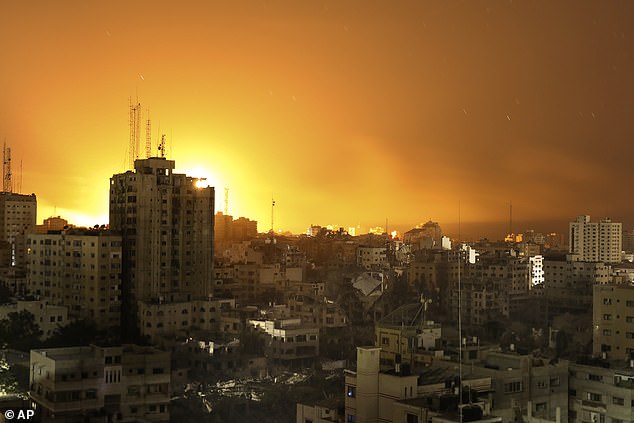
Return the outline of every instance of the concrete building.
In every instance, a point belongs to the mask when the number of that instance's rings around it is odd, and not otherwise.
[[[268,335],[268,340],[266,344],[265,353],[271,364],[291,368],[312,366],[319,355],[319,328],[312,326],[302,324],[300,319],[281,319],[276,321],[270,320],[249,320],[249,325],[261,330]]]
[[[569,390],[569,423],[595,422],[614,423],[628,423],[634,421],[634,368],[625,360],[613,361],[584,362],[570,363]]]
[[[380,357],[381,370],[393,369],[398,364],[407,365],[414,371],[429,365],[435,360],[443,359],[444,353],[441,346],[442,330],[441,325],[425,319],[425,304],[409,304],[398,308],[383,318],[375,324],[375,346],[381,348]]]
[[[49,305],[45,300],[37,299],[33,300],[19,300],[14,304],[10,304],[0,305],[0,319],[6,319],[10,313],[14,313],[23,311],[27,311],[33,315],[35,322],[39,327],[42,332],[41,339],[46,339],[52,336],[59,327],[68,324],[68,307]]]
[[[37,411],[41,422],[95,422],[103,423],[116,421],[121,422],[169,422],[169,405],[171,389],[170,383],[171,379],[170,353],[161,351],[154,348],[131,345],[104,348],[93,346],[32,350],[30,354],[30,388],[29,393],[31,400],[37,404]]]
[[[617,263],[621,261],[622,238],[622,224],[613,222],[607,218],[597,222],[591,222],[589,215],[582,215],[577,218],[575,222],[569,222],[569,253],[573,261],[599,262],[608,263]]]
[[[386,371],[380,371],[380,347],[357,347],[357,371],[345,370],[345,422],[369,423],[398,422],[414,423],[441,422],[458,422],[458,401],[452,381],[456,375],[452,372],[445,374],[439,379],[430,374],[414,374],[405,366]],[[478,376],[469,379],[463,378],[463,384],[467,389],[486,397],[491,390],[491,377]],[[490,402],[486,398],[471,405],[477,405],[483,417],[471,421],[490,422],[503,422],[500,417],[490,416]]]
[[[367,270],[379,270],[384,268],[387,264],[387,249],[384,247],[358,246],[357,251],[357,265],[366,269]]]
[[[622,237],[622,250],[626,252],[627,253],[634,253],[634,230],[630,230],[628,231],[624,231]]]
[[[26,245],[26,234],[34,229],[36,225],[37,207],[37,202],[35,194],[27,195],[18,194],[7,192],[0,192],[0,244],[0,249],[4,250],[0,255],[3,259],[0,267],[12,266],[22,267],[25,265]]]
[[[121,232],[123,244],[122,284],[125,333],[130,336],[137,332],[139,301],[168,301],[171,295],[184,296],[186,300],[208,297],[212,292],[213,269],[214,205],[214,187],[201,187],[199,179],[182,174],[174,173],[175,161],[155,157],[135,161],[135,170],[112,176],[110,183],[110,224],[112,229]]]
[[[35,232],[41,234],[45,234],[51,231],[61,231],[69,227],[74,225],[69,225],[68,221],[58,216],[54,217],[52,216],[44,220],[42,225],[36,225]]]
[[[588,310],[592,304],[592,289],[595,284],[607,284],[610,280],[610,268],[602,262],[590,262],[568,261],[561,257],[560,259],[552,258],[546,258],[543,263],[544,275],[544,294],[547,299],[551,313],[578,312]]]
[[[344,416],[341,411],[343,408],[343,402],[339,399],[328,399],[315,404],[306,404],[298,403],[296,411],[296,423],[344,423]]]
[[[122,253],[121,236],[105,229],[72,228],[55,233],[39,234],[32,233],[27,236],[28,260],[27,286],[30,294],[45,298],[49,304],[68,307],[70,317],[90,319],[100,328],[120,327],[121,318],[121,273]]]
[[[544,268],[543,264],[544,260],[543,256],[539,255],[529,257],[530,275],[530,288],[543,284],[545,279],[544,276]]]
[[[634,286],[630,284],[610,284],[606,285],[595,285],[593,292],[593,356],[604,356],[609,359],[616,359],[625,360],[630,358],[634,352]]]

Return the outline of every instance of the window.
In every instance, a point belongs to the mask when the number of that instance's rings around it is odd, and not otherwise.
[[[545,402],[540,402],[542,403],[537,403],[535,406],[535,410],[537,413],[544,412],[547,410],[547,403]]]
[[[589,374],[588,377],[589,380],[594,381],[602,381],[602,376],[594,374]]]
[[[587,394],[587,399],[591,401],[600,402],[602,398],[600,394],[589,392]]]
[[[611,329],[604,329],[602,332],[603,336],[611,336],[612,332],[611,333]]]
[[[406,416],[406,423],[419,423],[419,420],[418,415],[407,413]]]
[[[504,386],[504,393],[513,393],[522,392],[522,382],[520,381],[514,381],[516,382],[505,383]]]
[[[347,397],[353,398],[356,397],[356,387],[348,385],[347,388]]]
[[[624,405],[624,398],[617,397],[613,397],[612,399],[612,403],[616,405]]]
[[[347,417],[346,422],[349,423],[355,423],[356,421],[356,416],[354,415],[347,415]]]
[[[603,316],[603,320],[610,321],[608,320],[612,320],[612,315],[610,314],[604,314]]]

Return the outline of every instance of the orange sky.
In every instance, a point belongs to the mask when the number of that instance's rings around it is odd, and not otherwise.
[[[494,1],[181,1],[132,2],[36,1],[0,2],[0,134],[13,149],[14,186],[19,185],[19,161],[23,161],[22,192],[38,194],[39,220],[56,212],[79,224],[107,222],[108,177],[127,168],[128,98],[137,95],[152,117],[154,142],[160,131],[172,137],[171,155],[180,171],[197,172],[215,184],[221,209],[224,186],[230,187],[230,213],[258,219],[260,231],[269,229],[271,194],[276,198],[276,227],[302,232],[310,223],[368,227],[384,224],[386,218],[403,228],[432,219],[451,229],[460,202],[463,222],[500,222],[500,236],[508,226],[508,204],[511,199],[519,231],[533,225],[556,230],[579,214],[612,217],[630,228],[634,223],[634,202],[629,197],[634,128],[634,3]]]

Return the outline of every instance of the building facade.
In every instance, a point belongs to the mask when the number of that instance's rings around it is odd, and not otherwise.
[[[26,234],[35,228],[36,224],[37,208],[37,202],[35,194],[28,195],[18,194],[7,192],[0,192],[0,240],[2,252],[3,263],[0,263],[0,266],[22,267],[25,263],[26,247]]]
[[[171,376],[170,353],[161,351],[151,347],[142,347],[134,345],[104,348],[95,346],[32,350],[30,354],[30,385],[29,394],[32,401],[36,403],[40,421],[45,422],[169,422],[169,405],[171,389]]]
[[[622,238],[622,224],[614,222],[607,218],[596,222],[591,222],[589,215],[582,215],[577,218],[575,222],[570,222],[569,227],[569,250],[572,260],[577,261],[612,263],[617,263],[621,261]]]
[[[32,233],[27,236],[27,257],[28,261],[27,284],[29,293],[46,299],[49,304],[68,307],[70,317],[92,320],[98,327],[103,329],[120,326],[121,316],[121,273],[122,253],[121,236],[105,229],[74,228],[54,233],[40,234]]]
[[[138,332],[138,301],[168,301],[171,295],[184,296],[186,300],[205,298],[211,294],[213,275],[214,195],[214,187],[202,187],[199,179],[182,174],[174,173],[175,162],[164,158],[151,158],[135,161],[135,170],[112,176],[110,183],[110,228],[121,232],[123,244],[122,278],[125,331],[128,335]]]

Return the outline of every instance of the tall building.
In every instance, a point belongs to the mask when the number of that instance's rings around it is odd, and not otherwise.
[[[35,194],[27,195],[19,194],[8,192],[0,192],[0,245],[2,261],[1,266],[23,267],[25,263],[26,248],[25,247],[25,234],[34,229],[36,225],[37,203]]]
[[[119,326],[121,318],[121,267],[122,255],[121,236],[104,229],[71,228],[63,231],[57,231],[46,234],[31,233],[27,236],[28,258],[27,287],[30,294],[45,297],[49,304],[68,307],[70,316],[92,320],[99,327],[104,329]]]
[[[207,298],[212,291],[213,269],[214,203],[214,187],[200,187],[199,179],[182,174],[174,173],[175,161],[155,157],[135,161],[135,170],[112,176],[110,183],[110,228],[122,233],[123,249],[122,288],[124,315],[124,329],[128,337],[137,331],[139,301],[164,303],[171,302],[189,301],[196,298]]]
[[[607,218],[597,222],[591,222],[589,215],[582,215],[577,218],[575,222],[570,222],[569,227],[569,252],[573,261],[599,262],[608,263],[617,263],[621,261],[622,236],[622,224],[613,222]]]

